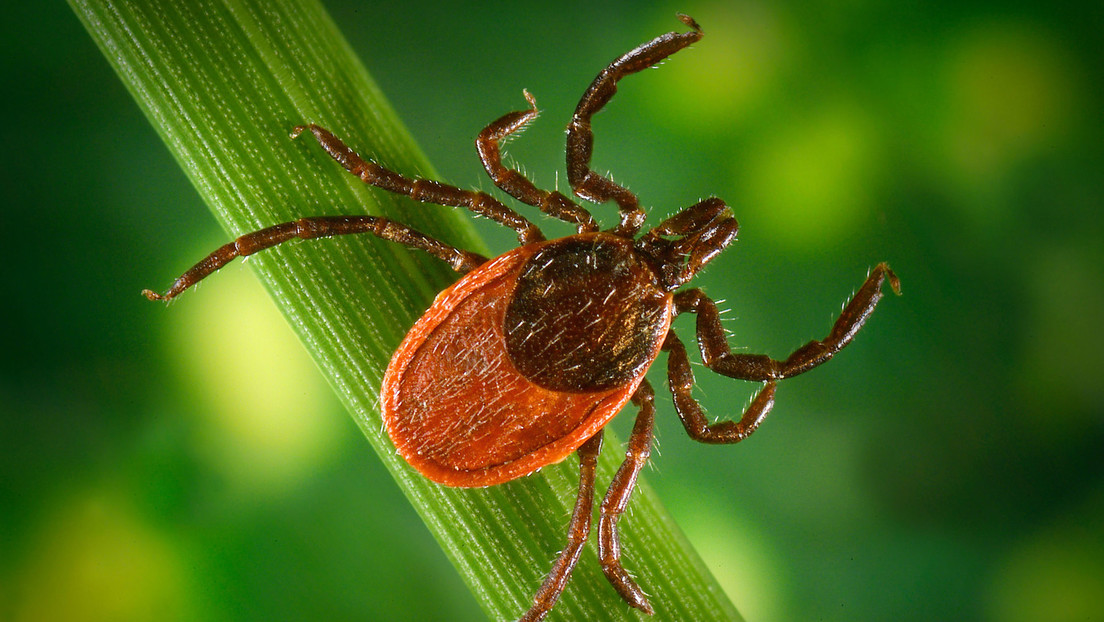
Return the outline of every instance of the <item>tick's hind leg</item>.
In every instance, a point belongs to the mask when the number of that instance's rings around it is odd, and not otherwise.
[[[464,207],[476,214],[490,219],[514,230],[517,234],[519,243],[523,245],[544,240],[544,236],[534,224],[487,193],[467,190],[430,180],[405,177],[378,164],[364,159],[325,128],[314,124],[294,128],[291,135],[294,139],[304,131],[309,130],[331,157],[351,173],[366,183],[397,194],[408,196],[417,201],[455,207]]]
[[[598,539],[599,558],[603,572],[614,588],[628,604],[651,615],[653,610],[641,589],[620,563],[620,539],[617,522],[626,508],[640,472],[649,457],[654,424],[654,390],[645,378],[631,399],[640,409],[629,440],[625,459],[612,480],[601,506]]]
[[[533,606],[520,618],[520,622],[533,622],[543,619],[553,607],[561,595],[580,556],[588,537],[591,524],[597,459],[602,443],[603,432],[599,431],[577,450],[580,461],[580,481],[577,499],[568,530],[568,543],[561,552],[545,580],[535,595]]]
[[[617,522],[627,505],[640,471],[646,463],[649,456],[654,424],[654,391],[645,379],[632,397],[632,402],[641,408],[629,440],[626,458],[612,480],[600,509],[598,544],[601,567],[610,583],[628,604],[649,614],[654,613],[642,591],[620,562],[620,541]],[[578,449],[580,460],[580,486],[575,508],[570,522],[568,544],[561,552],[549,574],[535,596],[533,607],[521,618],[522,622],[541,620],[552,608],[562,592],[581,553],[590,529],[597,458],[601,445],[602,431]]]
[[[566,154],[568,179],[576,195],[596,203],[615,200],[619,207],[621,218],[617,234],[631,236],[638,232],[645,219],[645,215],[635,195],[625,188],[589,168],[593,150],[593,135],[590,118],[603,108],[617,90],[617,83],[621,78],[658,64],[672,54],[701,39],[702,33],[697,23],[688,16],[680,14],[679,19],[693,30],[683,33],[667,33],[645,43],[616,59],[597,76],[582,97],[568,126]]]
[[[379,237],[425,251],[449,263],[454,270],[463,274],[486,261],[481,255],[458,249],[386,218],[362,215],[358,216],[333,216],[306,218],[279,224],[241,236],[213,252],[179,277],[165,294],[158,294],[150,290],[144,290],[143,294],[151,300],[170,300],[237,257],[244,257],[293,239],[307,239],[366,233],[372,233]]]
[[[522,202],[539,208],[544,212],[556,218],[576,225],[579,233],[599,230],[598,224],[589,213],[573,201],[557,191],[548,192],[538,188],[519,172],[503,165],[501,157],[501,143],[510,135],[520,131],[538,115],[535,99],[525,90],[524,95],[530,106],[529,110],[511,112],[491,123],[477,136],[476,145],[480,158],[487,172],[497,187]]]

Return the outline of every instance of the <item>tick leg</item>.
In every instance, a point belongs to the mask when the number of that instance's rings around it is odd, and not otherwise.
[[[645,378],[631,399],[640,409],[629,439],[626,458],[613,478],[601,505],[598,538],[599,557],[602,569],[610,583],[628,604],[651,615],[653,610],[641,589],[620,563],[620,540],[617,522],[627,505],[639,474],[649,457],[654,424],[654,390]]]
[[[731,353],[715,303],[698,289],[686,290],[675,295],[676,313],[693,312],[697,314],[697,335],[703,362],[708,368],[720,374],[739,379],[764,382],[778,380],[805,372],[825,362],[851,342],[875,308],[882,295],[882,286],[887,280],[895,293],[900,293],[900,282],[887,264],[881,263],[872,270],[864,283],[845,307],[825,339],[811,341],[795,351],[782,362],[763,355]]]
[[[237,257],[244,257],[293,239],[307,239],[365,233],[372,233],[379,237],[425,251],[447,262],[456,272],[465,273],[488,260],[480,255],[456,248],[388,219],[364,215],[356,216],[332,216],[305,218],[276,225],[244,235],[216,250],[180,276],[164,294],[158,294],[150,290],[144,290],[143,294],[151,300],[170,300]]]
[[[560,553],[548,575],[534,596],[534,605],[520,618],[520,622],[534,622],[543,619],[553,607],[561,595],[580,556],[589,534],[591,524],[597,459],[602,444],[603,432],[599,431],[577,450],[580,461],[580,480],[578,494],[568,530],[568,543]]]
[[[544,240],[544,236],[535,225],[487,193],[467,190],[430,180],[406,177],[373,162],[365,160],[325,128],[312,124],[295,127],[290,135],[294,138],[306,130],[310,130],[329,155],[346,169],[366,183],[399,194],[408,196],[417,201],[466,208],[478,215],[489,218],[516,231],[520,244],[524,245]]]
[[[699,442],[715,444],[729,444],[738,442],[750,436],[759,426],[773,406],[776,384],[776,380],[769,380],[748,406],[739,421],[723,421],[710,424],[701,407],[691,394],[694,383],[694,378],[685,347],[672,330],[667,336],[663,349],[668,352],[668,381],[676,411],[689,436]]]
[[[575,224],[579,233],[598,231],[599,226],[590,214],[569,198],[557,191],[548,192],[538,188],[518,171],[503,166],[501,155],[501,143],[510,135],[520,131],[538,115],[535,99],[525,90],[524,95],[530,106],[529,110],[511,112],[498,119],[482,130],[476,141],[477,150],[485,169],[497,187],[522,202],[540,208],[543,212],[561,220]]]
[[[576,195],[596,203],[615,200],[619,207],[621,218],[616,234],[633,237],[639,230],[645,219],[645,215],[639,204],[637,197],[626,188],[595,172],[589,167],[593,151],[593,133],[591,127],[591,117],[602,109],[617,90],[617,83],[621,78],[657,64],[672,54],[701,39],[703,31],[691,17],[679,14],[679,19],[693,30],[685,33],[670,32],[645,43],[616,59],[596,77],[582,97],[567,130],[566,156],[568,179]]]

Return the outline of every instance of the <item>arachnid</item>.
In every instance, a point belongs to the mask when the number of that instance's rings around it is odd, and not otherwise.
[[[624,54],[602,70],[583,95],[568,126],[566,148],[567,177],[575,195],[595,203],[616,202],[621,217],[616,227],[602,232],[592,215],[562,193],[544,191],[501,162],[500,143],[538,115],[534,99],[525,92],[530,108],[509,113],[487,126],[476,139],[479,156],[498,189],[578,228],[576,234],[548,241],[534,224],[488,194],[401,175],[362,158],[327,130],[314,124],[294,129],[293,137],[308,129],[336,161],[367,183],[424,202],[463,207],[515,230],[521,246],[492,260],[451,246],[396,222],[373,216],[312,217],[280,224],[243,236],[219,249],[179,277],[166,293],[143,292],[151,299],[169,300],[230,261],[293,239],[367,233],[431,253],[465,276],[440,294],[395,352],[383,380],[381,401],[386,428],[400,454],[418,471],[439,484],[464,487],[491,486],[523,476],[579,452],[580,489],[568,529],[568,541],[522,619],[539,620],[550,611],[564,588],[586,542],[591,524],[596,464],[605,425],[629,400],[639,408],[624,462],[615,475],[599,508],[598,547],[603,573],[625,601],[644,612],[653,612],[642,590],[621,565],[618,522],[649,453],[653,429],[654,393],[644,374],[661,352],[667,352],[668,380],[676,410],[691,438],[706,443],[736,443],[753,433],[773,406],[777,381],[818,367],[850,342],[880,301],[885,280],[899,293],[899,281],[884,262],[875,267],[842,312],[826,338],[809,342],[784,360],[730,351],[715,303],[699,289],[679,289],[735,239],[738,225],[728,206],[717,197],[701,201],[640,234],[646,216],[632,192],[590,169],[593,140],[590,120],[612,97],[621,78],[652,66],[702,38],[701,28],[690,17],[679,15],[691,31],[666,33]],[[739,419],[710,424],[691,392],[694,382],[685,346],[670,328],[674,316],[695,313],[697,340],[704,365],[716,374],[764,384]]]

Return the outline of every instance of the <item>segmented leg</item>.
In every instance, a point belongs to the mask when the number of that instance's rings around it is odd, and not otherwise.
[[[786,378],[805,372],[825,362],[851,342],[875,308],[882,295],[882,285],[887,280],[895,293],[900,294],[900,282],[887,264],[881,263],[872,270],[864,283],[847,304],[825,339],[811,341],[795,351],[782,362],[763,355],[735,353],[731,352],[714,302],[698,289],[686,290],[675,294],[676,313],[693,312],[697,314],[697,335],[703,363],[710,369],[720,374],[739,379],[764,382]]]
[[[386,218],[363,215],[359,216],[335,216],[304,218],[295,221],[282,223],[244,235],[216,250],[180,276],[164,294],[158,294],[150,290],[144,290],[143,294],[151,300],[170,300],[237,257],[244,257],[293,239],[307,239],[366,233],[372,233],[379,237],[425,251],[447,262],[456,272],[465,273],[488,260],[483,256],[456,248]]]
[[[883,262],[874,268],[863,285],[846,306],[827,337],[822,341],[815,340],[798,349],[784,361],[778,361],[764,355],[735,354],[730,351],[715,303],[696,288],[675,295],[676,313],[693,312],[697,314],[697,335],[703,362],[709,369],[730,377],[765,383],[738,421],[723,421],[711,424],[691,393],[695,383],[686,348],[672,330],[668,334],[662,348],[668,352],[668,380],[676,411],[689,436],[700,443],[731,444],[745,439],[755,431],[773,407],[777,381],[809,370],[825,362],[850,342],[872,312],[882,296],[882,285],[887,279],[895,293],[900,293],[899,279]]]
[[[599,431],[577,450],[580,461],[580,482],[575,507],[569,524],[567,545],[560,553],[548,575],[534,596],[534,605],[520,618],[520,622],[534,622],[543,619],[553,607],[562,593],[579,558],[588,538],[591,524],[597,459],[602,445],[603,432]]]
[[[668,333],[663,349],[668,352],[668,381],[676,411],[689,436],[699,442],[714,444],[732,444],[745,439],[755,431],[773,407],[776,384],[775,380],[769,380],[752,401],[738,421],[722,421],[711,424],[698,403],[692,396],[691,392],[695,382],[685,347],[673,331]]]
[[[543,212],[561,220],[575,224],[579,233],[596,231],[600,228],[592,215],[566,196],[556,191],[548,192],[538,188],[518,171],[503,166],[501,156],[501,143],[508,136],[522,129],[538,115],[535,99],[528,91],[522,91],[530,106],[528,110],[511,112],[491,123],[478,135],[476,142],[477,150],[485,169],[497,187],[522,202],[540,208]]]
[[[613,478],[601,505],[598,538],[599,557],[602,569],[610,583],[628,604],[651,615],[653,610],[642,590],[620,563],[620,539],[617,522],[626,508],[640,472],[649,458],[654,424],[654,390],[645,378],[631,399],[640,409],[629,439],[625,460]]]
[[[326,129],[315,124],[294,127],[291,137],[295,138],[304,131],[309,129],[329,155],[350,172],[366,183],[395,193],[408,196],[417,201],[449,206],[464,207],[476,214],[493,220],[516,231],[520,244],[524,245],[544,240],[544,236],[534,224],[487,193],[467,190],[430,180],[406,177],[370,161],[365,160]]]
[[[619,206],[621,221],[615,232],[619,235],[631,237],[638,232],[646,217],[635,195],[625,188],[592,170],[589,166],[593,151],[593,133],[591,127],[591,117],[603,108],[617,90],[617,83],[621,78],[657,64],[672,54],[701,39],[702,33],[700,26],[689,16],[679,14],[679,19],[693,30],[685,33],[670,32],[645,43],[616,59],[597,76],[582,97],[568,126],[566,154],[568,179],[576,195],[596,203],[614,200]]]

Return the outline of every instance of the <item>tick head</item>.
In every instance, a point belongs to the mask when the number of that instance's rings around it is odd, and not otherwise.
[[[738,224],[729,207],[719,198],[709,198],[681,211],[644,234],[635,244],[636,250],[646,257],[660,277],[661,287],[672,292],[686,283],[710,261],[735,240],[738,230]]]

